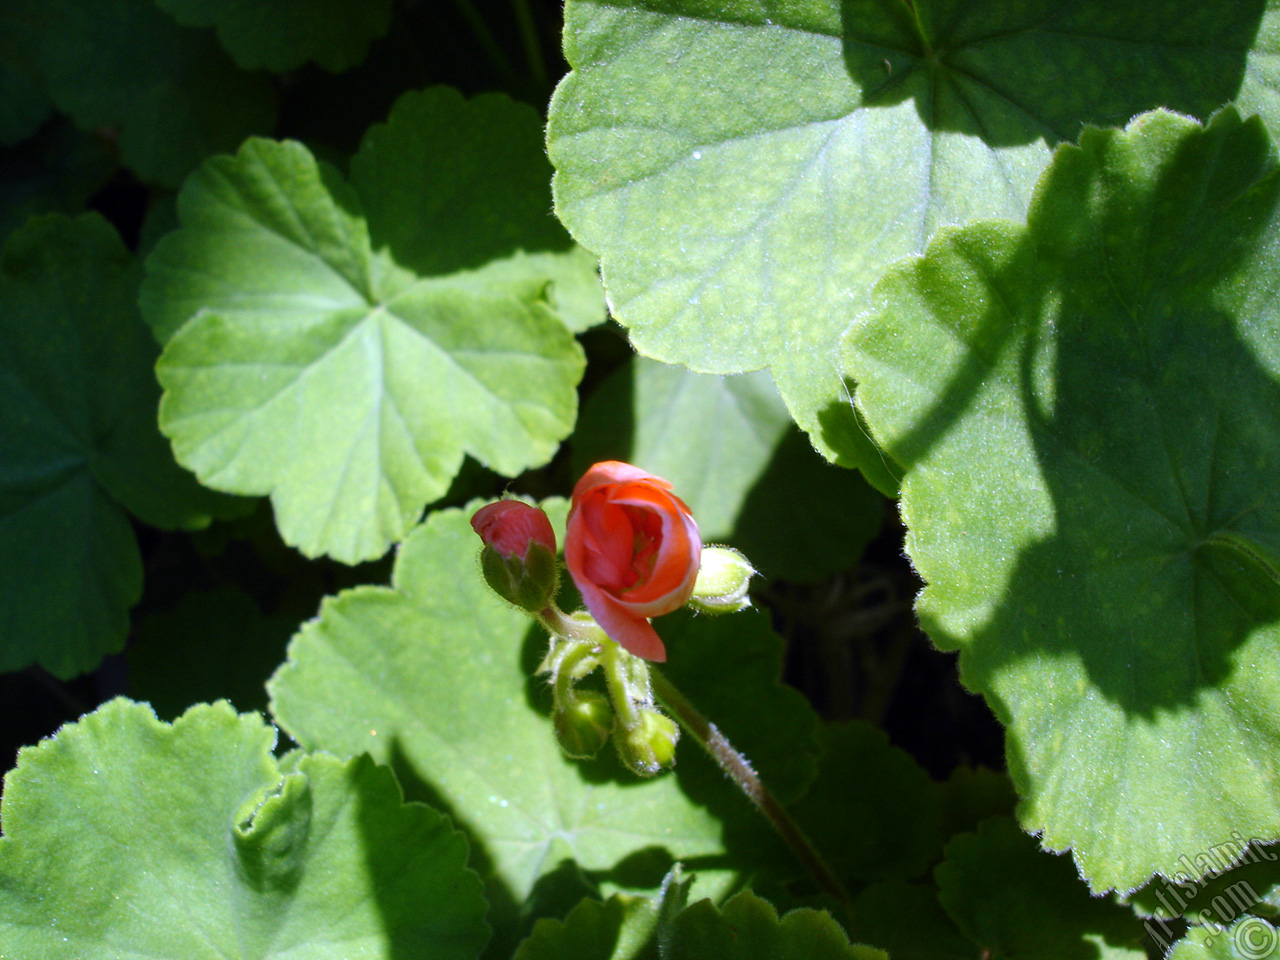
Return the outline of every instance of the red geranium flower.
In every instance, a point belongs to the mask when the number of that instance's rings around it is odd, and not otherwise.
[[[636,656],[660,662],[665,660],[665,648],[648,618],[673,611],[686,603],[693,589],[700,563],[701,543],[698,527],[687,506],[671,492],[671,483],[629,464],[609,460],[592,466],[575,486],[566,529],[565,562],[589,612],[610,637]]]

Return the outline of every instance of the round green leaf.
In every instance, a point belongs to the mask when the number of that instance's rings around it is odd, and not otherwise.
[[[1022,832],[1011,818],[996,817],[984,822],[976,833],[960,835],[947,846],[945,860],[935,869],[940,900],[957,927],[990,958],[1098,957],[1107,960],[1142,960],[1147,954],[1138,946],[1143,930],[1129,911],[1111,901],[1092,897],[1069,860],[1039,851],[1034,840]]]
[[[964,682],[985,695],[1008,728],[1008,765],[1023,802],[1018,816],[1053,849],[1071,848],[1093,887],[1134,889],[1155,873],[1182,872],[1179,857],[1210,848],[1234,831],[1271,841],[1280,835],[1280,780],[1274,760],[1280,740],[1280,487],[1280,328],[1272,305],[1280,231],[1280,175],[1263,125],[1226,110],[1208,128],[1164,111],[1141,117],[1125,131],[1087,131],[1079,147],[1062,147],[1041,185],[1026,228],[987,222],[943,235],[923,259],[893,270],[877,289],[878,308],[851,330],[847,360],[859,383],[858,400],[877,438],[908,471],[901,490],[909,553],[927,585],[918,602],[922,624],[943,649],[960,649]]]
[[[110,225],[92,213],[72,221],[60,216],[37,217],[9,237],[0,255],[0,502],[0,604],[6,612],[0,635],[0,669],[18,669],[36,660],[58,676],[70,677],[92,668],[104,654],[121,647],[128,625],[128,610],[141,594],[141,569],[137,546],[122,505],[150,523],[168,527],[199,527],[227,507],[179,469],[154,424],[158,390],[151,368],[158,350],[136,313],[137,266]]]
[[[426,503],[444,494],[467,453],[507,476],[548,460],[573,424],[584,355],[563,325],[541,300],[530,300],[462,273],[421,279],[372,249],[357,198],[299,143],[250,140],[236,157],[215,157],[191,177],[179,198],[180,230],[161,239],[149,259],[143,311],[166,346],[157,368],[162,387],[161,428],[173,442],[178,459],[212,487],[238,493],[270,494],[283,538],[311,557],[324,552],[347,563],[377,557],[413,523]]]
[[[44,36],[40,60],[52,100],[83,128],[117,127],[122,161],[144,179],[175,188],[190,169],[210,154],[235,148],[247,135],[268,132],[275,122],[275,96],[263,78],[238,71],[209,35],[180,27],[149,0],[54,0],[58,15]]]
[[[601,882],[626,883],[625,862],[665,852],[665,860],[722,855],[720,823],[705,809],[686,798],[675,775],[640,781],[625,773],[610,753],[587,765],[564,758],[553,734],[545,682],[530,676],[545,649],[546,637],[522,612],[500,600],[483,582],[476,559],[481,545],[469,523],[470,510],[434,511],[400,548],[391,587],[359,587],[325,600],[318,618],[305,625],[291,643],[289,658],[269,684],[274,715],[301,745],[346,756],[365,752],[394,765],[410,796],[428,796],[469,834],[476,866],[486,877],[499,938],[511,936],[519,907],[535,890],[535,885],[567,858]],[[709,893],[722,892],[730,876],[725,870],[701,871]],[[566,506],[562,501],[555,511],[562,519]]]
[[[371,126],[351,164],[351,182],[363,200],[371,232],[379,246],[386,245],[397,263],[424,276],[477,268],[519,250],[567,250],[573,243],[550,212],[552,170],[543,148],[541,120],[534,109],[500,94],[484,94],[468,100],[451,87],[439,86],[401,96],[385,123]]]
[[[256,715],[237,716],[225,702],[194,707],[171,725],[159,722],[146,706],[117,699],[19,756],[18,766],[6,776],[3,805],[5,835],[0,841],[0,942],[13,960],[131,960],[140,956],[173,960],[366,957],[391,959],[412,955],[472,960],[487,938],[480,880],[465,867],[466,843],[440,814],[419,804],[403,804],[393,775],[364,757],[345,762],[327,756],[304,756],[282,768],[271,756],[275,732]]]
[[[343,71],[363,61],[371,41],[385,33],[390,20],[391,0],[221,0],[156,0],[159,7],[187,26],[217,27],[219,41],[241,67],[247,70],[267,69],[278,72],[292,71],[311,59],[332,72]]]
[[[939,226],[982,216],[1021,216],[1055,142],[1076,138],[1083,124],[1121,124],[1142,110],[1164,105],[1202,117],[1237,94],[1245,77],[1260,102],[1269,92],[1268,59],[1248,60],[1254,42],[1272,50],[1275,29],[1259,34],[1263,4],[1171,0],[1143,5],[1087,0],[1070,3],[939,0],[883,0],[710,4],[697,0],[622,3],[573,0],[566,7],[563,49],[572,69],[553,98],[548,131],[558,213],[577,240],[600,256],[612,310],[643,354],[705,372],[731,373],[769,366],[790,411],[823,451],[861,466],[887,491],[893,479],[852,418],[832,343],[869,300],[870,288],[888,264],[923,247]]]

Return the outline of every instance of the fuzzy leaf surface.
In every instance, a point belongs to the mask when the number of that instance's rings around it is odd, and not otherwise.
[[[467,453],[507,476],[546,461],[573,425],[584,354],[546,304],[518,286],[488,284],[464,272],[422,278],[374,249],[358,197],[299,143],[250,140],[236,156],[211,159],[186,183],[178,203],[182,229],[161,239],[150,256],[142,300],[144,313],[166,346],[157,369],[164,388],[160,422],[180,461],[216,490],[271,495],[283,539],[311,557],[323,553],[348,563],[380,556],[448,486]]]
[[[1276,23],[1261,0],[1227,5],[1178,0],[1135,5],[1093,0],[1007,4],[1001,0],[868,0],[711,4],[698,0],[571,0],[565,12],[564,50],[571,69],[553,98],[548,131],[558,213],[577,240],[600,256],[612,308],[642,354],[704,372],[731,373],[769,367],[794,417],[828,455],[859,466],[887,492],[894,480],[851,416],[833,342],[869,300],[870,289],[889,263],[923,248],[938,227],[984,216],[1021,217],[1055,143],[1076,138],[1084,124],[1122,124],[1143,110],[1164,105],[1202,118],[1236,95],[1265,110],[1275,103]]]
[[[1168,954],[1168,960],[1258,960],[1273,956],[1280,945],[1280,930],[1260,917],[1246,915],[1235,922],[1191,927],[1183,939],[1179,940]]]
[[[908,552],[927,585],[917,604],[922,623],[939,647],[961,650],[962,679],[986,697],[1008,729],[1007,750],[1022,822],[1056,851],[1070,847],[1093,888],[1131,890],[1155,874],[1182,872],[1179,856],[1210,849],[1234,832],[1268,841],[1280,836],[1280,721],[1280,487],[1280,328],[1272,303],[1280,282],[1280,174],[1263,124],[1224,110],[1207,129],[1167,111],[1142,116],[1125,131],[1088,131],[1079,147],[1062,147],[1041,185],[1027,226],[985,222],[939,237],[924,258],[893,270],[877,289],[878,308],[851,329],[847,358],[863,412],[880,442],[907,471],[901,493]]]
[[[521,612],[501,601],[483,581],[476,558],[481,544],[468,522],[477,504],[466,510],[435,511],[400,547],[391,587],[357,587],[325,600],[318,618],[304,626],[292,642],[288,660],[269,684],[274,715],[300,744],[344,756],[366,752],[394,766],[410,797],[428,797],[470,835],[475,865],[486,878],[499,938],[510,934],[520,907],[566,859],[600,884],[655,887],[674,858],[712,857],[722,852],[720,821],[684,794],[677,776],[667,774],[643,782],[625,772],[608,749],[590,764],[566,760],[553,736],[545,681],[531,676],[546,649],[546,635]],[[709,894],[723,890],[728,872],[710,868],[699,873]],[[562,524],[566,504],[551,509]]]
[[[344,762],[327,756],[303,756],[281,765],[270,755],[276,734],[258,715],[238,715],[224,702],[195,706],[171,725],[159,722],[147,706],[117,698],[20,755],[17,767],[6,776],[3,803],[5,835],[0,841],[0,938],[12,960],[132,960],[142,955],[160,960],[235,960],[439,957],[445,960],[473,960],[487,937],[480,880],[465,867],[466,843],[440,814],[420,804],[404,804],[393,775],[364,757]]]

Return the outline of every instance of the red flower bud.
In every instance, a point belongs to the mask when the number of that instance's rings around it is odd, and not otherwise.
[[[516,500],[503,500],[484,506],[473,515],[471,523],[485,544],[481,554],[481,568],[487,583],[503,598],[528,612],[537,613],[545,608],[555,595],[558,572],[555,558],[556,546],[554,533],[549,519],[542,510]]]
[[[556,552],[555,535],[548,517],[542,510],[517,500],[500,500],[480,508],[472,517],[471,524],[479,536],[505,558],[526,558],[530,547],[535,542],[543,545],[553,556]]]
[[[566,533],[565,562],[590,614],[607,634],[633,655],[658,662],[665,661],[665,647],[647,618],[670,612],[687,603],[699,570],[701,543],[698,527],[686,505],[670,492],[672,484],[629,464],[609,460],[592,466],[574,488]]]

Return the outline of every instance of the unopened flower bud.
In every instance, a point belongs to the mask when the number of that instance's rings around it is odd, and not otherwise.
[[[502,500],[483,507],[474,514],[470,523],[484,542],[481,558],[482,571],[488,584],[504,599],[527,611],[536,613],[544,609],[555,594],[558,574],[555,537],[549,519],[542,510],[517,500]]]
[[[602,694],[587,690],[575,691],[571,701],[554,710],[553,721],[557,739],[566,756],[576,759],[588,759],[594,756],[608,739],[612,728],[614,714],[608,698]]]
[[[705,546],[702,552],[701,563],[691,598],[688,605],[698,611],[710,614],[719,614],[737,612],[751,606],[748,592],[750,581],[756,571],[741,553],[729,547],[721,546]]]
[[[634,730],[616,729],[614,739],[615,745],[624,764],[639,776],[652,776],[673,764],[676,745],[679,738],[679,728],[672,719],[652,709],[644,709],[641,714],[641,722]]]

